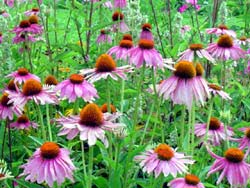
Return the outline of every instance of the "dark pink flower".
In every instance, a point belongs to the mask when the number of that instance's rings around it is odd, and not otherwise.
[[[39,8],[32,8],[32,9],[25,12],[23,13],[27,16],[38,15],[40,12]]]
[[[168,186],[170,186],[170,188],[205,188],[205,186],[201,183],[199,178],[196,176],[192,174],[188,174],[183,178],[177,178],[173,180],[168,183]]]
[[[112,43],[112,40],[110,36],[108,35],[108,31],[104,30],[102,30],[101,29],[100,34],[97,39],[96,42],[97,44],[106,43]]]
[[[152,28],[151,24],[147,23],[146,23],[142,25],[142,30],[140,35],[140,39],[154,40],[153,37],[153,36],[151,32]]]
[[[227,26],[223,24],[220,25],[216,28],[212,28],[206,29],[206,31],[208,34],[212,34],[221,35],[226,34],[233,37],[234,38],[236,38],[236,34],[235,31],[231,30],[229,30]]]
[[[19,68],[18,70],[11,73],[6,76],[7,78],[11,78],[14,79],[14,82],[20,84],[21,84],[27,80],[30,79],[34,79],[38,81],[40,81],[40,78],[39,77],[35,75],[30,73],[26,68]]]
[[[4,3],[8,6],[12,8],[14,5],[14,0],[4,0]]]
[[[117,8],[124,8],[128,5],[127,4],[126,0],[114,0],[114,7]]]
[[[27,116],[26,115],[22,115],[18,117],[16,121],[17,122],[10,123],[10,127],[12,128],[21,129],[29,129],[30,127],[35,128],[39,127],[38,126],[38,124],[34,122],[31,122]]]
[[[131,40],[121,40],[119,44],[119,46],[115,46],[108,50],[107,54],[112,55],[114,54],[116,59],[119,60],[117,59],[122,59],[126,61],[128,56],[128,52],[132,47],[133,49],[133,41]]]
[[[122,12],[117,11],[113,13],[112,18],[113,22],[117,22],[114,24],[113,23],[113,27],[112,25],[114,31],[116,32],[120,31],[118,32],[124,33],[128,32],[130,30],[126,24],[125,25],[124,18],[124,14],[120,13]]]
[[[185,12],[188,8],[188,5],[186,4],[183,5],[177,10],[181,13]]]

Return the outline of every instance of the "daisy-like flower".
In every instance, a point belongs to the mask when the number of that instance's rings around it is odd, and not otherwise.
[[[35,182],[35,181],[39,184],[44,183],[42,182],[48,183],[49,187],[53,187],[54,181],[55,183],[56,181],[59,186],[65,181],[65,178],[67,178],[73,182],[74,181],[73,176],[73,171],[76,169],[74,165],[69,157],[70,152],[67,149],[61,148],[56,143],[52,142],[45,142],[42,146],[35,151],[33,155],[28,161],[26,164],[22,165],[23,170],[24,169],[23,173],[19,176],[26,176],[25,180],[28,181]]]
[[[226,34],[233,37],[234,38],[236,38],[236,34],[233,30],[229,30],[227,26],[223,24],[220,25],[216,28],[212,28],[206,29],[206,32],[209,34],[223,35]]]
[[[161,55],[154,47],[154,41],[145,39],[140,39],[137,47],[135,47],[128,51],[129,60],[130,64],[133,64],[138,68],[142,67],[143,63],[145,63],[146,67],[154,67],[155,69],[158,68],[162,69],[164,66],[163,59]]]
[[[50,86],[55,86],[59,83],[58,82],[55,76],[51,75],[49,75],[45,78],[44,83],[45,85]]]
[[[108,147],[108,143],[107,139],[105,135],[105,130],[111,131],[111,132],[115,131],[115,129],[119,128],[120,124],[114,123],[111,122],[106,120],[104,115],[100,109],[96,104],[92,103],[88,104],[81,110],[80,115],[76,116],[62,117],[64,118],[57,119],[57,122],[62,125],[62,127],[59,134],[57,135],[67,135],[67,139],[71,140],[75,137],[80,133],[80,140],[85,140],[87,141],[89,146],[95,145],[97,140],[98,139],[99,139],[103,142],[106,147]]]
[[[97,39],[96,42],[97,44],[106,43],[112,43],[112,40],[110,36],[108,35],[108,31],[104,30],[102,30],[101,29],[100,34]]]
[[[3,167],[5,168],[0,168],[0,181],[12,178],[13,178],[15,177],[11,175],[13,174],[6,168],[8,167]]]
[[[223,91],[221,87],[215,84],[208,83],[210,84],[208,84],[209,90],[212,94],[214,96],[216,96],[217,95],[226,100],[232,100],[232,99],[229,95],[229,94]]]
[[[13,119],[13,115],[15,114],[17,115],[21,115],[22,113],[22,111],[19,106],[14,106],[10,101],[9,95],[6,93],[4,93],[1,98],[0,101],[0,119],[5,119],[7,118],[11,120]]]
[[[185,156],[184,154],[176,152],[176,149],[171,148],[171,147],[166,144],[160,144],[154,149],[152,149],[148,150],[141,155],[135,156],[134,160],[139,163],[139,164],[142,168],[143,172],[152,173],[154,173],[155,177],[158,177],[162,172],[166,178],[170,174],[174,177],[176,177],[178,173],[179,174],[183,174],[187,172],[188,168],[185,164],[193,164],[194,162],[191,158],[190,156]]]
[[[14,106],[19,106],[23,108],[28,101],[31,100],[35,100],[33,101],[37,104],[45,105],[43,104],[54,104],[58,103],[58,100],[54,91],[51,91],[51,89],[46,87],[43,87],[41,83],[38,81],[34,79],[30,79],[24,82],[22,89],[22,92],[19,91],[18,93],[9,93],[10,102],[14,102]]]
[[[207,51],[213,56],[211,57],[217,58],[221,60],[228,60],[230,59],[237,60],[245,57],[246,52],[239,47],[239,46],[234,44],[233,41],[233,40],[229,35],[223,34],[225,35],[221,35],[217,42],[218,43],[212,43],[207,47]]]
[[[241,36],[240,38],[235,40],[235,42],[239,45],[241,45],[246,46],[249,42],[250,44],[250,38],[248,38],[245,36]]]
[[[118,60],[119,59],[127,60],[128,52],[132,47],[133,49],[133,41],[131,40],[126,40],[124,39],[120,41],[119,46],[115,46],[109,49],[107,53],[107,54],[112,55],[114,54],[116,59]]]
[[[68,78],[70,79],[65,80],[60,83],[55,87],[55,91],[60,91],[60,94],[61,98],[65,97],[70,100],[68,101],[70,102],[74,102],[77,98],[78,97],[84,99],[84,101],[89,102],[93,101],[96,98],[98,98],[97,90],[95,89],[93,85],[87,82],[82,75],[77,74],[73,74]]]
[[[177,178],[173,180],[168,183],[168,186],[170,186],[170,188],[205,188],[205,186],[201,183],[199,178],[196,176],[192,174],[188,174],[183,178]]]
[[[23,114],[24,115],[19,116],[16,121],[17,122],[10,123],[10,127],[12,128],[21,129],[29,129],[30,127],[35,128],[39,127],[38,126],[38,124],[34,122],[31,122],[27,116]]]
[[[174,104],[183,104],[187,106],[190,111],[192,106],[193,101],[199,102],[203,105],[205,103],[206,99],[210,97],[210,95],[206,81],[200,76],[196,78],[196,69],[193,64],[193,63],[186,61],[179,61],[175,66],[175,68],[174,75],[167,79],[162,82],[159,87],[159,95],[162,95],[165,100],[169,99],[170,97]]]
[[[2,43],[3,39],[2,32],[0,32],[0,45]]]
[[[33,8],[30,10],[29,10],[24,13],[26,16],[37,15],[41,12],[40,11],[39,8],[33,7],[35,8]]]
[[[20,35],[16,35],[13,39],[14,40],[12,40],[14,44],[17,44],[23,42],[36,42],[38,39],[33,36],[35,35],[29,34],[18,34]]]
[[[153,39],[154,41],[153,36],[151,32],[152,28],[151,24],[147,23],[146,23],[142,25],[142,30],[140,35],[140,39],[144,39],[151,40],[153,41]]]
[[[202,44],[191,44],[188,49],[183,52],[179,54],[180,57],[178,61],[182,60],[193,61],[195,56],[199,57],[200,58],[204,58],[213,63],[215,63],[215,61],[211,55],[204,49]]]
[[[183,36],[187,31],[191,31],[189,30],[191,29],[189,25],[185,25],[181,27],[180,32]]]
[[[25,68],[20,68],[16,71],[11,73],[6,76],[8,78],[13,78],[15,83],[22,84],[24,82],[29,79],[34,79],[38,81],[40,81],[40,78],[37,76],[33,74],[29,73],[29,71]]]
[[[124,14],[120,13],[122,12],[117,11],[113,13],[112,18],[113,22],[118,22],[114,24],[113,27],[114,31],[118,31],[122,33],[125,33],[129,31],[129,29],[125,22],[124,21]]]
[[[40,34],[44,31],[43,30],[42,26],[38,24],[39,22],[39,17],[36,15],[31,15],[28,20],[29,21],[31,25],[30,27],[32,27],[34,35],[35,34]]]
[[[128,5],[127,4],[126,0],[114,0],[114,7],[117,8],[124,8]]]
[[[4,3],[11,8],[14,6],[14,0],[4,0]]]
[[[243,150],[243,149],[247,148],[246,156],[247,155],[248,155],[250,151],[250,128],[248,127],[244,127],[246,128],[239,128],[240,131],[244,132],[245,136],[244,134],[244,137],[237,139],[234,138],[230,140],[236,141],[240,143],[239,145],[239,149]]]
[[[105,104],[103,104],[100,108],[100,109],[104,115],[104,118],[108,121],[115,121],[120,115],[121,117],[121,113],[117,112],[116,107],[114,105],[110,104],[110,113],[108,110],[108,106],[106,102]]]
[[[224,124],[218,119],[214,117],[211,117],[210,119],[208,131],[207,136],[208,142],[209,142],[215,146],[217,146],[227,139],[229,140],[234,134],[233,129],[230,127],[225,128]],[[202,123],[200,124],[196,124],[195,126],[195,130],[194,132],[196,136],[201,138],[204,139],[206,134],[207,125],[206,123]]]
[[[80,70],[80,73],[84,75],[88,75],[86,77],[90,82],[94,82],[99,80],[103,78],[103,79],[107,79],[110,76],[112,79],[117,80],[118,78],[125,79],[126,79],[126,75],[123,73],[132,71],[132,68],[129,66],[116,67],[116,63],[110,55],[106,54],[101,54],[96,61],[95,68],[93,69],[86,69]]]
[[[216,159],[216,160],[210,169],[208,173],[208,176],[218,171],[222,171],[216,183],[217,183],[218,186],[225,176],[232,187],[235,186],[235,187],[244,186],[246,185],[249,178],[250,168],[250,164],[247,163],[243,160],[246,158],[246,154],[245,157],[243,151],[237,148],[229,148],[225,153],[223,158],[219,156],[214,153],[207,147],[207,149],[211,156]]]
[[[5,18],[9,17],[10,16],[5,10],[1,10],[3,11],[0,11],[0,15],[4,17]]]
[[[29,20],[23,20],[18,24],[20,25],[16,27],[11,31],[17,34],[15,35],[19,35],[23,33],[28,33],[37,34],[36,28],[35,30],[32,26],[31,28],[31,24]]]

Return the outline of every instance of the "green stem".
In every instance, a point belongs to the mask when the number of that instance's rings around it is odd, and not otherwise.
[[[43,119],[43,116],[39,105],[37,105],[38,112],[41,126],[42,130],[42,136],[44,140],[45,142],[47,138],[46,137],[46,132]]]
[[[183,140],[184,140],[185,128],[185,115],[186,109],[185,105],[183,105],[181,113],[181,125],[180,129],[181,127],[180,140],[179,147],[182,148]]]
[[[206,144],[208,137],[208,133],[210,121],[212,113],[213,105],[214,101],[214,97],[212,97],[210,103],[209,109],[207,122],[206,127],[206,132],[204,140],[204,144]]]
[[[123,112],[123,108],[124,96],[125,82],[125,81],[123,78],[122,80],[121,83],[122,81],[121,86],[121,100],[120,107],[121,105],[120,109],[121,115]]]
[[[192,125],[191,126],[192,130],[190,131],[192,131],[191,136],[191,155],[193,155],[194,151],[195,143],[194,145],[195,136],[194,132],[195,128],[194,130],[195,124],[195,103],[193,103],[192,110]]]
[[[49,141],[53,141],[52,133],[51,128],[50,119],[49,106],[50,105],[46,104],[46,116],[48,129],[49,135]]]
[[[87,182],[88,181],[86,167],[85,159],[84,144],[82,140],[81,142],[81,147],[82,161],[83,166],[84,178],[85,182]],[[84,185],[83,187],[85,187]]]
[[[88,172],[89,170],[88,182],[89,180],[88,184],[88,188],[92,188],[92,178],[93,164],[93,154],[94,146],[90,146],[89,151],[89,165]]]
[[[190,140],[191,135],[190,137],[191,132],[192,120],[192,109],[191,109],[187,112],[189,113],[188,118],[188,133],[187,131],[188,135],[187,141],[188,143],[187,142],[188,149],[187,149],[189,153],[191,151]]]
[[[73,107],[73,114],[76,115],[78,114],[79,110],[79,101],[77,98],[76,100]]]
[[[107,108],[109,113],[111,113],[111,110],[110,105],[111,103],[110,98],[111,100],[110,87],[109,79],[108,77],[106,81],[107,93]]]

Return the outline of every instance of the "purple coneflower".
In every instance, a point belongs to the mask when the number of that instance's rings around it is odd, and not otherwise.
[[[1,10],[3,11],[0,11],[0,15],[4,17],[5,18],[9,17],[10,16],[5,10]]]
[[[107,79],[110,76],[112,79],[117,80],[118,78],[125,79],[126,79],[126,77],[125,72],[129,72],[133,69],[129,66],[116,67],[116,63],[110,55],[106,54],[101,54],[96,61],[95,68],[93,69],[86,69],[80,70],[80,73],[84,75],[88,75],[86,77],[86,79],[90,80],[90,82],[94,82],[99,80],[103,78],[103,79]]]
[[[232,99],[229,95],[229,94],[223,91],[221,87],[215,84],[208,84],[209,90],[212,94],[214,96],[216,96],[217,95],[226,100],[232,100]]]
[[[133,49],[133,41],[131,40],[124,40],[124,39],[120,41],[119,46],[115,46],[109,49],[107,53],[107,54],[112,55],[114,54],[117,61],[118,60],[120,59],[127,60],[128,52],[132,47]]]
[[[14,0],[4,0],[4,3],[11,8],[14,6]]]
[[[17,122],[10,123],[10,127],[12,128],[21,129],[29,129],[30,127],[35,128],[39,127],[38,126],[38,124],[34,122],[31,122],[27,116],[26,115],[22,115],[18,117],[16,121]]]
[[[130,64],[133,64],[138,68],[142,67],[143,63],[145,63],[145,66],[148,67],[160,68],[160,69],[164,68],[164,66],[163,59],[161,55],[154,47],[154,41],[145,39],[140,39],[137,47],[135,47],[128,51],[129,60]]]
[[[188,9],[188,5],[186,4],[182,5],[178,10],[178,12],[182,13],[186,11]]]
[[[78,97],[83,99],[84,101],[89,102],[93,101],[96,98],[98,98],[97,90],[95,89],[93,85],[87,82],[82,75],[77,74],[73,74],[68,78],[70,79],[65,80],[60,83],[55,87],[55,91],[60,91],[60,94],[61,98],[65,97],[70,100],[68,101],[70,102],[74,102],[77,98]]]
[[[25,16],[38,15],[40,12],[39,8],[32,8],[32,9],[27,11],[23,14],[27,15]]]
[[[239,128],[239,130],[245,133],[245,134],[243,138],[236,139],[234,138],[230,140],[236,141],[240,143],[239,148],[239,149],[243,150],[243,149],[247,148],[246,156],[247,155],[248,155],[250,151],[250,128],[248,127],[244,127],[246,128]]]
[[[114,0],[114,7],[117,8],[124,8],[128,5],[127,4],[126,0]]]
[[[202,44],[191,44],[188,49],[183,52],[179,54],[180,57],[178,61],[182,60],[193,61],[195,57],[196,56],[200,58],[205,58],[209,61],[213,63],[215,63],[215,61],[211,55],[204,49]]]
[[[29,71],[25,68],[20,68],[16,71],[11,73],[6,76],[8,78],[13,78],[15,83],[22,84],[24,82],[29,79],[34,79],[38,81],[40,81],[40,78],[37,76],[33,74],[29,73]]]
[[[67,135],[67,139],[71,140],[75,137],[80,133],[80,140],[87,140],[89,146],[95,145],[97,140],[98,139],[99,139],[103,142],[106,147],[108,147],[108,143],[107,139],[105,135],[105,130],[112,131],[110,132],[115,131],[115,129],[119,128],[120,125],[106,120],[104,115],[100,109],[96,104],[92,103],[91,103],[89,104],[88,104],[81,110],[80,115],[76,116],[63,117],[59,119],[57,119],[57,123],[58,123],[63,126],[62,127],[58,135]]]
[[[100,34],[97,39],[96,42],[97,44],[106,43],[112,43],[112,39],[111,38],[108,34],[108,31],[106,30],[102,30],[101,29]]]
[[[13,39],[13,43],[15,44],[23,42],[36,42],[38,39],[33,36],[35,35],[29,34],[18,34],[20,35],[16,35]]]
[[[106,1],[102,4],[104,7],[108,7],[106,8],[112,9],[113,7],[112,3],[110,2],[112,1]],[[99,2],[102,0],[92,0],[95,4],[95,2]],[[85,1],[86,1],[87,0],[85,0]]]
[[[188,168],[185,164],[192,164],[195,162],[189,158],[192,158],[189,156],[185,156],[185,155],[181,153],[177,153],[176,151],[177,150],[172,148],[166,144],[160,144],[154,149],[152,149],[148,150],[141,155],[135,156],[134,160],[137,162],[141,162],[139,164],[142,168],[143,172],[151,173],[153,172],[155,176],[156,177],[158,177],[162,172],[166,178],[170,174],[174,177],[176,177],[178,173],[179,174],[183,174],[187,172]]]
[[[34,35],[35,34],[42,34],[43,30],[42,26],[38,24],[39,20],[39,17],[36,15],[31,15],[28,20],[29,21],[31,25],[30,27],[32,27]]]
[[[233,30],[229,30],[227,26],[223,24],[220,25],[216,28],[212,28],[206,29],[206,32],[209,34],[213,34],[211,33],[218,35],[222,35],[226,34],[233,37],[234,38],[236,38],[236,34]]]
[[[183,178],[177,178],[173,180],[168,183],[168,186],[170,186],[170,188],[205,188],[205,186],[201,183],[199,178],[196,176],[192,174],[188,174]]]
[[[45,78],[44,83],[45,85],[50,86],[55,86],[59,83],[58,82],[55,76],[51,75],[49,75]]]
[[[23,173],[19,176],[28,176],[24,179],[27,181],[28,180],[32,182],[36,182],[35,181],[39,184],[45,182],[50,186],[48,187],[53,187],[55,181],[59,186],[65,181],[65,177],[69,179],[73,182],[74,181],[73,176],[73,171],[76,169],[74,165],[69,157],[70,152],[67,149],[61,148],[55,143],[53,142],[45,142],[42,146],[35,151],[33,155],[28,161],[26,164],[22,165],[23,170],[24,169]]]
[[[11,120],[13,119],[13,115],[15,114],[17,115],[21,115],[22,113],[21,108],[20,110],[19,106],[14,106],[10,101],[9,95],[6,93],[4,93],[1,98],[0,101],[0,119],[5,119],[7,118]]]
[[[215,154],[207,147],[207,149],[211,156],[216,159],[216,160],[210,169],[208,173],[208,176],[218,171],[222,170],[222,171],[216,183],[219,185],[223,178],[226,176],[228,181],[229,182],[231,186],[236,186],[236,187],[240,186],[244,186],[246,185],[249,178],[250,168],[250,164],[247,163],[243,160],[246,158],[246,154],[244,157],[244,153],[240,149],[236,148],[230,148],[225,152],[224,157],[221,157]]]
[[[34,79],[30,79],[26,81],[25,81],[22,88],[22,92],[19,91],[18,93],[9,93],[10,102],[13,102],[15,106],[18,105],[16,106],[24,107],[26,103],[30,100],[35,100],[33,101],[37,104],[45,105],[43,104],[54,104],[58,103],[58,100],[54,91],[51,91],[50,88],[45,87],[44,88],[40,82]]]
[[[122,12],[117,11],[113,13],[112,18],[113,21],[116,22],[118,22],[113,25],[113,28],[116,33],[118,31],[122,33],[125,33],[129,31],[129,28],[128,27],[123,20],[124,20],[124,14],[120,13]]]
[[[229,140],[233,135],[233,129],[230,127],[225,127],[223,123],[218,119],[214,117],[211,117],[210,120],[207,134],[207,138],[209,142],[215,146],[216,146],[220,145],[222,141]],[[200,124],[196,124],[195,127],[195,132],[194,132],[197,137],[200,137],[204,139],[206,135],[207,125],[206,123],[202,123]]]
[[[108,121],[114,121],[119,117],[121,116],[121,113],[117,112],[116,107],[114,105],[110,104],[110,113],[108,110],[108,104],[107,103],[103,104],[100,108],[100,109],[104,115],[104,119],[106,119]]]
[[[22,20],[19,25],[19,26],[16,27],[11,31],[17,34],[15,35],[19,35],[23,33],[28,33],[37,34],[37,28],[33,28],[31,25],[30,21],[28,20]]]
[[[234,45],[232,38],[228,35],[224,34],[223,36],[222,34],[217,42],[218,43],[212,43],[207,47],[207,51],[213,56],[211,57],[217,58],[221,60],[228,60],[230,59],[237,60],[245,57],[246,52],[239,47],[238,45]]]
[[[153,41],[153,39],[154,41],[153,36],[151,32],[152,28],[151,24],[147,23],[146,23],[142,25],[142,30],[140,35],[140,39],[144,39],[151,40]]]
[[[11,92],[16,93],[18,92],[18,87],[15,83],[13,78],[12,81],[11,79],[5,88],[4,91],[6,91],[6,93],[13,93]]]
[[[199,102],[203,105],[206,100],[206,99],[210,97],[207,84],[205,80],[200,76],[201,72],[198,68],[198,76],[196,76],[197,74],[196,68],[194,67],[193,63],[186,61],[179,61],[175,66],[175,68],[174,75],[167,79],[162,82],[159,87],[159,95],[163,95],[163,98],[167,100],[167,99],[171,98],[174,104],[183,104],[187,106],[190,111],[194,100],[195,101]]]
[[[250,38],[248,38],[245,36],[241,36],[240,38],[235,40],[235,43],[239,44],[237,45],[241,45],[246,46],[249,42],[250,44]]]

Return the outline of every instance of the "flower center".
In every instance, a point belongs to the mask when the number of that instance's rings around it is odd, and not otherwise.
[[[60,151],[60,147],[58,146],[59,145],[53,142],[46,142],[40,147],[41,155],[44,159],[53,159],[57,157]]]
[[[17,122],[20,123],[25,123],[29,122],[29,120],[27,116],[25,115],[20,115],[22,116],[18,117]]]
[[[209,130],[216,130],[220,128],[221,123],[217,118],[213,117],[210,118],[209,126]]]
[[[26,81],[23,86],[23,94],[26,96],[30,96],[39,94],[42,90],[42,86],[40,82],[34,79],[30,79]]]
[[[229,161],[234,163],[238,163],[242,161],[243,161],[244,157],[244,154],[240,149],[236,148],[229,148],[225,153],[225,158]]]
[[[33,13],[34,12],[38,12],[39,10],[39,8],[32,8]]]
[[[8,90],[12,91],[16,91],[16,86],[13,79],[11,80],[10,80],[7,86]]]
[[[52,75],[48,75],[45,79],[45,84],[47,85],[51,85],[49,86],[53,85],[57,85],[58,83],[57,79],[53,76]]]
[[[6,177],[5,176],[5,174],[0,173],[0,178]]]
[[[153,49],[154,47],[154,41],[145,39],[140,39],[139,42],[139,44],[138,44],[141,49]]]
[[[195,76],[196,76],[196,70],[192,62],[186,61],[179,61],[175,66],[176,71],[175,69],[174,73],[176,77],[177,76],[181,78],[187,79],[192,78]]]
[[[97,127],[101,125],[102,125],[103,121],[103,114],[99,107],[95,104],[93,103],[89,103],[91,104],[88,104],[81,110],[80,115],[80,123],[90,127]]]
[[[116,63],[115,62],[111,56],[107,54],[103,54],[99,56],[96,62],[96,65],[95,66],[97,70],[97,72],[110,72],[114,71],[116,67]]]
[[[108,107],[107,103],[104,104],[100,107],[102,108],[100,108],[103,113],[109,112],[108,111]],[[116,111],[116,109],[114,105],[110,104],[110,107],[111,113],[115,113]]]
[[[142,25],[142,30],[145,31],[150,31],[152,28],[151,24],[147,23],[146,23]]]
[[[220,29],[228,30],[228,27],[226,25],[222,24],[217,27]]]
[[[20,28],[26,28],[30,27],[31,24],[30,24],[29,20],[22,20],[19,25]]]
[[[2,32],[0,32],[0,38],[2,36]]]
[[[197,63],[196,66],[196,76],[202,76],[204,72],[204,70],[203,66],[199,63]]]
[[[247,39],[247,37],[245,36],[241,36],[240,39],[242,41],[246,41]]]
[[[203,45],[201,44],[192,44],[189,46],[189,50],[190,49],[194,51],[195,51],[203,49]]]
[[[39,19],[38,16],[34,15],[33,15],[29,17],[29,20],[30,24],[38,24]]]
[[[25,68],[19,68],[17,71],[18,75],[23,76],[24,76],[28,75],[29,71]]]
[[[2,96],[0,101],[2,106],[9,107],[13,104],[8,104],[8,103],[10,99],[8,98],[8,94],[6,93],[5,92]]]
[[[164,160],[169,161],[174,155],[174,153],[172,149],[166,144],[159,144],[154,150],[154,152],[158,154],[158,157],[160,160]]]
[[[224,48],[231,48],[233,46],[233,42],[232,38],[228,35],[221,35],[218,41],[217,42],[218,46]]]
[[[185,177],[185,182],[190,185],[197,185],[200,181],[200,179],[196,176],[192,174],[187,174]]]
[[[129,40],[121,40],[119,45],[120,47],[129,49],[133,47],[133,42]]]
[[[220,91],[221,89],[221,87],[215,84],[208,84],[209,88],[213,89],[214,90]]]
[[[112,20],[114,21],[123,20],[124,16],[121,12],[117,11],[112,15]]]
[[[250,128],[246,129],[245,133],[246,137],[250,139]]]
[[[71,83],[76,84],[80,84],[84,81],[84,77],[82,75],[76,74],[72,74],[69,79]]]
[[[100,32],[100,33],[104,35],[105,34],[107,34],[107,31],[102,29]]]
[[[131,35],[129,34],[124,34],[122,40],[128,40],[132,41],[133,40]]]

